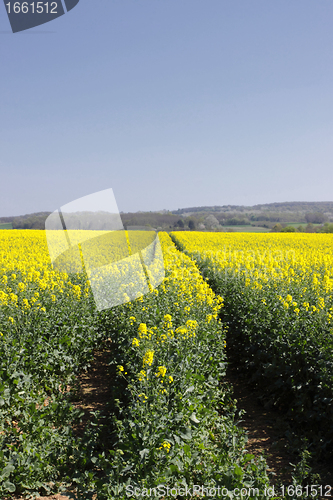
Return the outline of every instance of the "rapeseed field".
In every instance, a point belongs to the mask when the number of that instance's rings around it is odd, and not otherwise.
[[[12,494],[42,494],[74,488],[77,498],[85,499],[94,495],[99,499],[128,499],[128,486],[135,487],[143,492],[162,484],[172,487],[189,487],[193,484],[226,488],[227,493],[235,488],[255,487],[249,498],[260,498],[264,487],[268,485],[265,461],[246,452],[246,436],[235,423],[237,412],[230,390],[222,383],[226,369],[226,329],[220,317],[225,306],[223,296],[216,295],[202,276],[195,262],[177,249],[167,234],[160,234],[166,276],[157,288],[148,288],[147,293],[115,307],[98,312],[85,270],[74,273],[61,271],[63,265],[52,267],[44,231],[0,231],[0,492],[3,497]],[[78,376],[90,367],[96,350],[103,350],[107,338],[111,345],[107,382],[110,388],[110,398],[101,414],[93,412],[82,436],[74,432],[83,414],[75,402]],[[135,250],[137,243],[134,233],[126,236]]]
[[[179,248],[196,261],[201,271],[216,293],[224,297],[224,307],[221,316],[224,323],[229,327],[228,344],[232,353],[248,372],[251,378],[262,390],[265,403],[284,411],[301,433],[310,450],[319,455],[332,454],[333,384],[333,366],[332,359],[333,335],[333,236],[329,234],[294,234],[200,233],[176,232],[172,236]],[[297,445],[301,448],[302,442]]]

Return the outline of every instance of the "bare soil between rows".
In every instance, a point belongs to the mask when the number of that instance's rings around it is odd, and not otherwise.
[[[245,413],[242,418],[241,426],[246,432],[248,437],[247,450],[258,458],[261,455],[265,457],[268,467],[268,473],[272,475],[271,481],[272,485],[283,485],[287,486],[292,485],[292,476],[295,470],[294,466],[300,459],[299,455],[291,452],[289,443],[286,437],[286,432],[290,423],[286,419],[284,414],[277,410],[267,409],[262,403],[259,398],[261,393],[252,386],[248,381],[244,373],[238,371],[232,363],[228,369],[226,380],[233,386],[233,396],[237,401],[237,408],[245,410]],[[333,486],[333,462],[331,458],[327,460],[323,459],[320,463],[315,464],[311,464],[313,474],[320,474],[321,482],[322,486],[329,485]]]

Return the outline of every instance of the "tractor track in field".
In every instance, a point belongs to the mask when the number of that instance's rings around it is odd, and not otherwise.
[[[281,411],[267,408],[259,401],[260,391],[252,386],[243,372],[239,371],[235,361],[229,363],[225,382],[233,386],[233,396],[237,401],[237,410],[246,410],[239,425],[244,429],[248,436],[247,451],[258,457],[261,455],[265,457],[268,467],[268,473],[272,475],[271,484],[277,486],[282,484],[288,486],[293,484],[292,477],[294,470],[293,464],[296,465],[300,458],[290,451],[289,444],[285,434],[288,428],[288,423],[284,415]],[[313,465],[312,470],[312,474],[320,474],[322,485],[333,485],[333,460],[329,459]]]
[[[295,463],[296,458],[287,451],[287,441],[284,435],[284,425],[282,416],[276,411],[266,409],[258,400],[259,394],[249,385],[245,376],[238,373],[237,369],[230,364],[226,377],[226,382],[233,387],[233,397],[237,402],[237,409],[245,411],[239,424],[246,432],[248,439],[246,450],[257,457],[264,456],[269,467],[268,472],[274,475],[271,480],[274,485],[279,481],[284,484],[292,484],[292,480],[291,475],[294,469],[289,463]]]
[[[80,423],[74,429],[75,434],[80,437],[83,435],[85,427],[91,419],[90,412],[103,411],[110,400],[110,380],[108,372],[109,366],[109,361],[111,356],[112,348],[110,339],[104,342],[104,348],[95,352],[93,361],[90,368],[87,372],[83,372],[78,378],[80,390],[74,402],[76,408],[82,410],[84,414]]]

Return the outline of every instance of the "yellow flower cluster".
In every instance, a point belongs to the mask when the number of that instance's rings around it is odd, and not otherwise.
[[[329,234],[247,233],[200,233],[178,232],[174,235],[188,254],[199,259],[201,264],[205,264],[218,275],[222,273],[233,278],[242,278],[246,287],[261,293],[264,289],[274,291],[284,310],[299,316],[303,311],[313,315],[325,310],[327,319],[330,323],[333,310],[330,306],[333,302],[333,235]],[[294,301],[292,295],[292,290],[297,290],[297,296],[305,297],[309,300]],[[262,301],[262,305],[267,305],[265,297]],[[207,315],[207,322],[211,322],[211,316]]]
[[[166,314],[164,317],[164,327],[165,327],[169,329],[173,328],[172,327],[172,318],[170,314]]]
[[[174,307],[182,307],[183,311],[189,315],[195,309],[205,306],[211,307],[214,319],[217,319],[219,311],[223,306],[223,297],[217,297],[203,278],[199,270],[194,261],[182,252],[178,251],[169,236],[165,233],[159,233],[159,235],[163,251],[165,268],[170,272],[167,277],[159,287],[162,291],[166,291],[166,286],[175,286],[177,293],[176,299],[173,304]],[[165,314],[165,324],[167,325],[171,320]]]
[[[129,318],[131,327],[134,323],[135,321],[136,323],[136,318],[133,316],[132,316]]]
[[[79,301],[82,295],[81,287],[71,283],[66,273],[61,273],[52,267],[44,231],[30,230],[0,230],[0,306],[6,307],[6,313],[8,320],[12,323],[17,320],[19,322],[33,314],[46,311],[52,302],[56,302],[59,297],[67,296]]]
[[[198,336],[201,326],[208,322],[219,322],[218,317],[219,312],[223,305],[223,298],[216,296],[202,277],[194,261],[182,252],[178,251],[169,236],[165,233],[158,233],[163,251],[166,276],[158,289],[151,292],[152,302],[148,297],[139,313],[136,310],[135,315],[129,315],[129,326],[136,328],[136,333],[132,340],[132,345],[142,358],[143,362],[143,368],[137,375],[137,380],[145,385],[145,392],[149,391],[158,380],[157,390],[159,394],[168,394],[174,382],[173,376],[168,373],[165,355],[151,377],[150,369],[155,361],[158,365],[159,356],[163,351],[163,344],[172,339],[178,340],[193,339]],[[152,326],[143,321],[143,318],[153,318],[156,313],[156,308],[161,310],[163,306],[162,320],[159,316],[158,325]],[[132,313],[143,300],[142,296],[136,300],[136,308],[133,302],[127,306]],[[162,303],[168,296],[172,297],[172,302],[166,307],[167,301]],[[155,299],[158,295],[157,307]],[[179,322],[184,323],[179,326]]]
[[[142,370],[141,370],[138,376],[140,382],[141,381],[142,381],[146,379],[147,377],[146,371]]]
[[[142,398],[142,402],[146,402],[148,398],[144,393],[142,393],[137,396],[140,398]]]
[[[166,453],[169,453],[171,446],[172,445],[168,442],[164,441],[161,446],[162,447],[157,448],[160,450],[164,449],[168,452]]]
[[[158,368],[158,372],[156,374],[157,378],[158,377],[161,375],[163,377],[165,376],[167,369],[165,366],[159,366]]]
[[[198,324],[196,320],[189,320],[186,322],[186,326],[181,326],[176,329],[176,333],[180,334],[182,337],[187,339],[193,337],[195,337]],[[212,319],[213,315],[210,315],[211,320]]]
[[[154,351],[150,350],[149,350],[144,354],[143,361],[143,367],[145,367],[145,365],[151,366],[153,362],[154,355]]]

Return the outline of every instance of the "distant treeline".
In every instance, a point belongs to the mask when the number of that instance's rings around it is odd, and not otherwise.
[[[121,213],[120,215],[123,223],[125,227],[134,226],[150,226],[154,228],[172,228],[177,222],[179,218],[175,215],[169,212],[165,213],[151,212],[138,212],[136,213]]]
[[[124,213],[120,214],[124,227],[141,226],[167,231],[174,230],[208,230],[223,231],[226,227],[241,226],[263,227],[275,231],[284,230],[288,224],[299,224],[300,230],[304,230],[304,225],[308,225],[309,231],[313,232],[313,224],[320,224],[324,231],[333,221],[333,202],[287,202],[285,203],[274,203],[249,207],[233,205],[206,207],[194,207],[173,211]],[[40,212],[14,217],[0,217],[0,223],[11,223],[14,229],[45,229],[45,221],[51,212]]]
[[[317,226],[313,225],[315,224],[309,223],[305,226],[299,225],[301,226],[296,227],[292,226],[287,226],[283,227],[282,225],[278,223],[272,228],[271,232],[295,232],[318,233],[333,233],[333,223],[332,223],[327,222],[322,225]]]
[[[37,213],[29,214],[14,217],[4,217],[0,218],[0,223],[11,223],[14,230],[15,229],[45,229],[45,221],[48,216],[51,212],[41,212]]]
[[[302,213],[311,212],[331,212],[333,216],[333,202],[278,202],[280,203],[261,204],[250,206],[229,205],[217,206],[192,207],[180,209],[171,212],[174,214],[179,215],[190,213],[214,213],[215,216],[217,212],[252,212],[256,211],[275,212],[298,212]]]
[[[152,212],[140,212],[136,213],[121,213],[120,216],[123,223],[124,227],[135,226],[144,226],[163,229],[177,227],[177,223],[180,218],[170,213],[163,214]],[[0,223],[12,224],[13,229],[45,229],[45,221],[51,212],[40,212],[16,217],[4,217],[0,218]]]
[[[295,223],[304,223],[321,224],[330,220],[333,219],[333,214],[320,212],[310,212],[302,214],[298,212],[278,212],[248,213],[242,214],[235,212],[230,214],[220,213],[215,213],[215,216],[221,225],[252,225],[257,222],[282,223],[294,222]],[[266,227],[270,227],[267,224]]]

